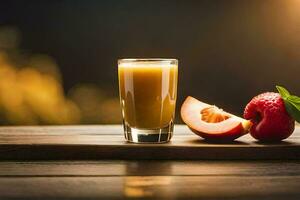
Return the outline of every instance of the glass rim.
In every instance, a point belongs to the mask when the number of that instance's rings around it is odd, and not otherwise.
[[[175,62],[173,63],[178,64],[178,59],[170,58],[121,58],[123,59],[118,59],[118,64],[123,63],[140,62],[163,62],[170,63]]]

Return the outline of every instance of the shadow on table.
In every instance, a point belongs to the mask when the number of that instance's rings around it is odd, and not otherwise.
[[[214,140],[198,139],[192,139],[194,140],[190,140],[189,142],[195,144],[229,144],[244,145],[248,145],[250,144],[245,142],[239,141],[220,141]]]
[[[189,141],[189,142],[195,144],[222,144],[239,145],[248,145],[255,144],[268,146],[266,145],[280,145],[284,146],[289,145],[294,145],[295,143],[288,141],[270,142],[253,141],[249,142],[237,141],[239,140],[231,141],[218,141],[214,140],[198,139],[194,139]]]
[[[295,143],[287,141],[272,142],[266,142],[258,141],[253,142],[256,144],[265,145],[294,145]]]

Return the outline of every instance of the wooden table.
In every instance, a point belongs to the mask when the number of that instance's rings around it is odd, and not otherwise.
[[[0,199],[122,199],[126,198],[135,199],[197,199],[201,198],[208,199],[300,199],[300,133],[300,129],[297,128],[293,136],[284,142],[276,144],[263,144],[255,142],[250,136],[244,136],[237,141],[229,144],[214,144],[203,141],[198,136],[194,135],[184,126],[177,126],[172,142],[167,144],[149,145],[137,145],[124,142],[121,126],[63,126],[59,127],[0,127]]]

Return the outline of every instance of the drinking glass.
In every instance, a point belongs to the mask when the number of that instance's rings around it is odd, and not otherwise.
[[[178,59],[118,59],[118,66],[119,90],[121,108],[122,112],[124,132],[127,141],[137,143],[159,143],[168,142],[171,138],[173,134],[175,110],[177,93],[178,69]]]

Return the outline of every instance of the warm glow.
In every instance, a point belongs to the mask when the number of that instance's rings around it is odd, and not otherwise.
[[[72,89],[69,97],[65,96],[62,84],[62,78],[58,67],[53,59],[44,55],[35,55],[28,57],[24,57],[18,53],[18,32],[11,28],[2,28],[0,31],[0,47],[0,123],[7,124],[66,124],[89,123],[113,123],[120,122],[119,102],[118,98],[110,98],[105,95],[102,90],[94,86],[81,84]],[[12,55],[8,53],[12,48],[16,53]],[[17,57],[21,57],[26,60],[22,62]]]

